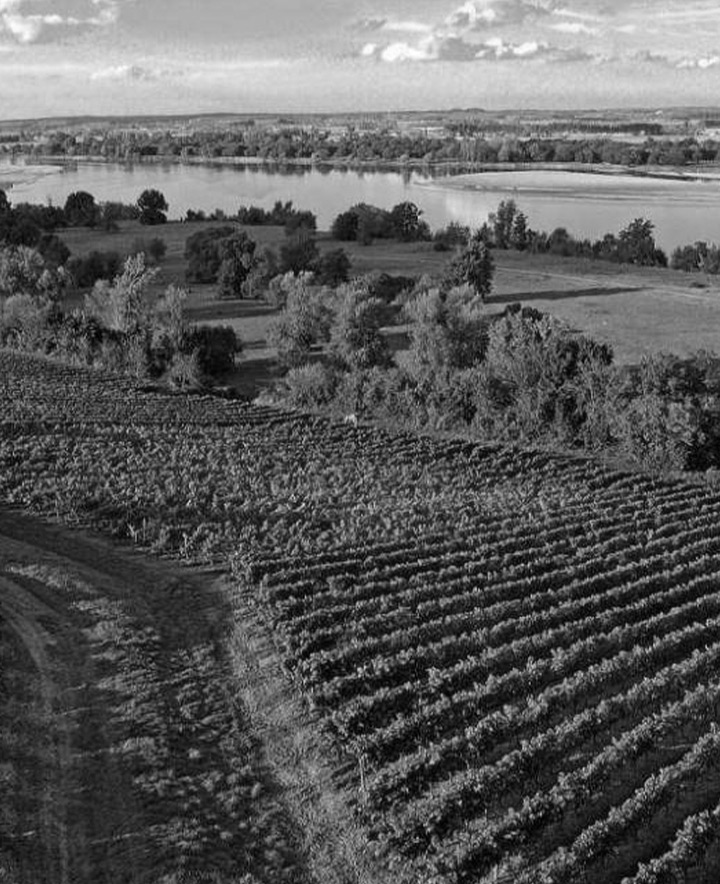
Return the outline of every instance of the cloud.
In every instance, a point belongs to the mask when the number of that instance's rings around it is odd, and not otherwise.
[[[545,54],[551,49],[546,42],[528,41],[518,44],[508,42],[497,36],[486,41],[476,55],[477,58],[514,59],[530,58]]]
[[[681,60],[675,64],[675,67],[679,69],[696,69],[705,70],[720,65],[720,55],[714,55],[697,58],[686,58]]]
[[[357,51],[356,55],[389,63],[447,61],[462,62],[504,60],[523,60],[542,59],[549,62],[600,62],[608,59],[580,46],[556,46],[539,36],[531,25],[544,26],[552,14],[569,15],[572,20],[550,24],[551,29],[570,36],[595,36],[599,30],[574,18],[575,13],[564,8],[556,9],[555,0],[467,0],[442,21],[433,26],[414,21],[395,21],[387,19],[365,20],[361,25],[366,31],[372,22],[373,42],[367,42]],[[404,33],[405,39],[381,41],[380,36],[395,31]]]
[[[67,32],[107,27],[117,22],[119,11],[117,0],[80,0],[82,15],[61,15],[57,11],[35,12],[23,12],[31,0],[0,0],[0,37],[5,36],[17,44],[30,44],[47,40]]]
[[[566,7],[555,7],[551,10],[553,15],[558,16],[567,17],[584,21],[588,21],[599,22],[603,20],[601,16],[593,13],[580,12]]]
[[[176,76],[178,72],[167,70],[152,69],[135,64],[125,64],[123,65],[113,66],[94,71],[89,78],[94,81],[124,81],[128,82],[155,81],[162,78],[168,78]]]
[[[382,31],[396,31],[412,33],[427,33],[433,31],[433,26],[415,21],[387,21],[382,27]]]
[[[596,35],[598,32],[598,28],[590,27],[579,21],[573,21],[571,22],[562,22],[549,26],[554,30],[563,33],[574,35]]]
[[[476,30],[480,30],[491,27],[521,24],[529,20],[535,20],[550,14],[554,6],[554,0],[481,0],[477,3],[472,0],[468,0],[446,18],[445,24],[453,28],[470,28]]]

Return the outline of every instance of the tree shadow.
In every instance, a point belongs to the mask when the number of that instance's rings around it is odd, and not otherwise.
[[[490,304],[506,304],[518,302],[526,302],[542,300],[547,301],[554,301],[586,297],[600,297],[633,292],[637,293],[646,291],[646,288],[633,286],[629,287],[605,287],[597,286],[594,287],[556,291],[537,291],[521,292],[499,295],[491,295],[488,300]]]
[[[189,318],[193,321],[255,317],[262,317],[277,314],[278,309],[264,302],[238,300],[222,301],[218,300],[197,306],[188,307],[186,311]]]

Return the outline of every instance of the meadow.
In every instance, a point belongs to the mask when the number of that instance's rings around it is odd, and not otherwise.
[[[211,397],[141,392],[131,381],[6,352],[0,354],[0,497],[46,519],[103,532],[145,551],[233,571],[235,616],[251,604],[291,676],[292,691],[304,700],[319,737],[330,741],[351,812],[377,862],[399,881],[621,884],[717,880],[720,872],[720,681],[720,600],[719,490],[711,484],[613,470],[594,460],[383,430]],[[179,607],[178,624],[192,611]]]
[[[689,355],[700,349],[720,350],[720,283],[717,276],[700,273],[690,274],[665,268],[639,267],[599,261],[511,251],[495,251],[496,270],[493,291],[488,300],[489,309],[503,310],[510,303],[519,302],[558,317],[574,328],[612,346],[619,364],[633,364],[648,354],[666,352]],[[273,355],[267,344],[269,328],[276,316],[275,308],[261,301],[220,300],[213,284],[185,284],[186,261],[183,256],[187,236],[217,224],[213,222],[173,222],[151,229],[134,222],[122,222],[119,232],[81,229],[62,230],[61,235],[74,254],[83,256],[94,250],[113,250],[122,255],[130,253],[136,239],[159,235],[168,247],[152,290],[160,293],[170,282],[188,287],[187,315],[190,321],[231,325],[244,341],[246,351],[240,363],[253,380],[242,387],[247,391],[270,382],[269,362]],[[380,272],[417,278],[441,274],[449,259],[448,253],[434,251],[431,243],[406,243],[377,240],[367,247],[355,242],[337,242],[327,233],[319,233],[317,241],[321,252],[343,247],[352,261],[351,276]],[[285,239],[282,227],[238,226],[261,246],[278,249]],[[242,372],[237,373],[234,382],[243,386]]]

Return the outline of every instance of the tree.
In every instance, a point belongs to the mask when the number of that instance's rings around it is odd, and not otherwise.
[[[513,232],[513,228],[517,212],[517,206],[513,199],[501,201],[496,211],[489,216],[490,225],[492,229],[493,241],[494,246],[499,249],[507,249],[511,247]]]
[[[313,235],[308,231],[300,229],[286,240],[284,244],[280,246],[279,255],[279,273],[291,272],[296,274],[313,269],[319,258],[319,252]]]
[[[168,209],[168,204],[163,194],[159,191],[155,189],[145,189],[138,199],[137,205],[140,212],[139,219],[141,224],[148,225],[155,225],[167,223],[167,217],[165,213]]]
[[[403,242],[411,242],[425,237],[429,232],[426,224],[421,219],[422,211],[415,203],[408,201],[404,201],[394,206],[389,214],[394,237]]]
[[[510,238],[510,244],[512,248],[522,252],[527,248],[530,241],[530,232],[528,226],[527,218],[523,212],[517,212],[513,222]]]
[[[243,296],[243,287],[253,266],[256,243],[244,232],[238,232],[220,241],[218,245],[221,262],[218,272],[218,295],[223,298],[237,298]]]
[[[411,333],[411,360],[414,371],[421,376],[433,376],[443,371],[468,369],[482,360],[487,346],[487,322],[480,302],[474,290],[467,285],[452,289],[443,296],[438,289],[432,289],[420,295],[405,308],[412,320]]]
[[[466,284],[472,287],[483,301],[491,291],[494,272],[494,263],[491,252],[480,231],[476,231],[472,236],[468,244],[453,260],[450,265],[445,282],[447,288]]]
[[[83,226],[94,227],[98,221],[100,211],[95,201],[94,196],[87,192],[83,191],[77,191],[72,193],[67,197],[64,208],[64,214],[66,222],[70,227]]]
[[[334,220],[331,227],[331,234],[334,239],[341,241],[353,241],[357,239],[359,218],[357,213],[353,210],[349,210],[339,214]]]
[[[306,274],[295,278],[285,277],[288,284],[285,309],[270,331],[268,342],[277,349],[279,363],[285,368],[297,367],[307,361],[313,346],[320,341],[328,341],[332,318],[332,311],[329,304],[330,297],[335,295],[332,291],[325,288],[311,287]]]
[[[45,294],[45,285],[42,280],[46,271],[46,265],[40,252],[35,249],[24,246],[9,246],[0,249],[0,298],[18,295],[36,296]]]
[[[222,260],[220,253],[220,246],[223,241],[234,235],[236,228],[226,225],[198,231],[187,238],[184,252],[184,256],[187,261],[186,278],[189,282],[204,283],[211,283],[216,281]]]
[[[122,272],[114,278],[112,282],[99,281],[85,299],[85,308],[88,315],[96,318],[105,328],[116,331],[128,336],[143,335],[149,333],[152,325],[152,311],[147,296],[147,289],[158,271],[146,268],[144,253],[126,258]]]
[[[383,302],[376,298],[368,297],[366,293],[350,286],[345,286],[341,292],[341,300],[332,324],[331,335],[331,351],[344,368],[351,370],[363,370],[375,367],[387,368],[392,361],[388,345],[380,330],[385,308]]]
[[[247,298],[259,298],[265,295],[272,280],[279,272],[277,255],[270,247],[266,246],[256,253],[249,273],[243,284],[243,296]]]
[[[667,266],[667,260],[664,254],[656,248],[653,232],[655,226],[651,221],[641,218],[636,218],[618,234],[618,247],[620,262],[648,266],[658,265]]]
[[[349,257],[343,248],[326,251],[316,262],[315,273],[318,284],[325,285],[335,286],[340,283],[348,281],[351,266],[351,262]]]
[[[47,266],[56,269],[65,264],[72,254],[69,248],[56,234],[46,233],[42,235],[37,247]]]

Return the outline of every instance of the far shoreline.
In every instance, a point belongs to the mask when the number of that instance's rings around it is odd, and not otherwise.
[[[596,164],[571,162],[567,163],[471,163],[453,160],[430,162],[419,161],[332,159],[301,158],[283,159],[256,157],[180,157],[172,155],[156,156],[136,156],[124,159],[82,155],[77,156],[16,154],[0,156],[0,172],[5,167],[33,168],[47,166],[71,167],[81,165],[153,166],[174,165],[227,168],[256,167],[279,170],[286,168],[303,168],[311,170],[370,172],[424,175],[429,178],[450,179],[452,188],[475,189],[469,178],[495,172],[532,172],[543,171],[586,174],[613,177],[630,177],[677,181],[712,182],[720,181],[720,163],[709,163],[702,166],[650,166],[601,163]],[[4,183],[0,174],[0,185],[11,189],[18,181]]]

